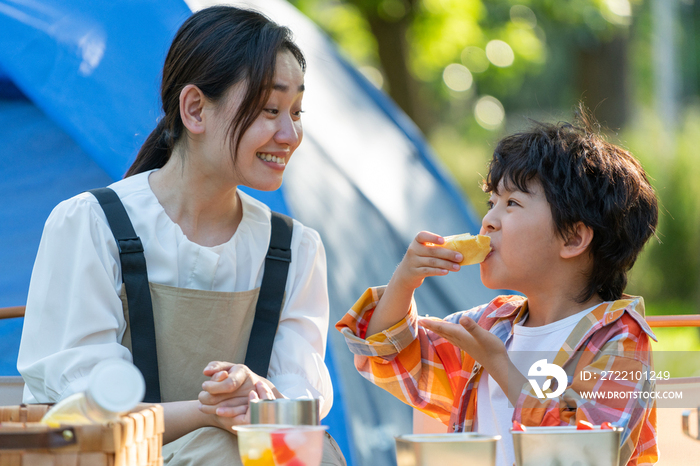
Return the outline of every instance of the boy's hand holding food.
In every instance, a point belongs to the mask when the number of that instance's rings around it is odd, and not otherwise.
[[[457,271],[461,269],[459,264],[463,259],[463,255],[459,252],[441,247],[445,242],[444,238],[436,234],[425,231],[421,231],[415,238],[410,245],[403,259],[396,270],[391,280],[396,285],[412,291],[419,287],[427,276],[434,276],[445,275],[450,271]]]
[[[450,271],[457,271],[461,269],[459,263],[463,258],[462,254],[440,246],[444,244],[444,240],[441,236],[422,230],[411,243],[401,262],[396,269],[379,302],[368,325],[366,335],[370,336],[383,331],[393,326],[406,316],[410,308],[414,290],[420,286],[427,276],[445,275]]]
[[[409,309],[414,290],[420,286],[426,277],[446,275],[451,271],[459,271],[462,265],[477,263],[484,260],[490,250],[490,237],[479,235],[473,238],[470,234],[457,235],[445,238],[439,235],[422,230],[411,243],[404,257],[394,273],[367,327],[367,336],[373,335],[389,328],[405,317]]]
[[[491,250],[490,243],[490,237],[483,235],[478,235],[474,236],[468,233],[444,237],[445,242],[443,247],[453,250],[462,254],[463,258],[460,263],[461,266],[475,264],[484,261]]]

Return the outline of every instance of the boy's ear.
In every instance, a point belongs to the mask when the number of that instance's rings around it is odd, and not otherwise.
[[[205,128],[202,113],[205,102],[205,97],[201,90],[193,84],[189,84],[182,89],[179,97],[180,111],[181,119],[184,125],[191,133],[198,134],[203,133]]]
[[[563,245],[560,254],[562,258],[567,259],[579,256],[585,252],[593,239],[593,229],[582,222],[578,222],[574,225],[574,229],[569,234],[567,239]]]

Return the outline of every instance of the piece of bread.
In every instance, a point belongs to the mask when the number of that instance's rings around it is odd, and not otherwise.
[[[482,262],[491,250],[490,243],[490,237],[482,235],[478,235],[474,236],[468,233],[444,237],[445,242],[442,246],[460,253],[463,255],[463,259],[460,263],[461,266],[474,264]]]

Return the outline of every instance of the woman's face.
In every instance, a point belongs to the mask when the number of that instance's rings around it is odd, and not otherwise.
[[[289,51],[278,53],[272,92],[262,111],[242,136],[239,141],[234,168],[231,155],[232,147],[231,139],[228,131],[233,117],[237,112],[246,90],[243,83],[233,86],[214,112],[217,117],[209,152],[218,152],[217,158],[221,164],[222,173],[232,173],[235,185],[244,185],[259,190],[270,191],[280,187],[286,166],[302,139],[303,134],[301,120],[302,100],[304,88],[304,75],[298,62]],[[215,149],[218,144],[219,150]]]

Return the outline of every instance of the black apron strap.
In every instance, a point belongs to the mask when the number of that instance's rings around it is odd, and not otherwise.
[[[88,191],[98,200],[105,214],[119,250],[123,282],[126,292],[128,306],[133,360],[134,364],[143,374],[146,384],[145,402],[156,403],[161,402],[153,312],[149,284],[143,247],[141,241],[137,236],[122,203],[116,193],[111,188],[101,188]]]
[[[292,259],[291,246],[293,223],[291,218],[272,211],[271,226],[271,237],[268,252],[265,260],[263,277],[257,304],[254,321],[251,332],[247,349],[245,363],[247,367],[260,376],[267,377],[274,339],[278,327],[287,279],[289,265]]]

